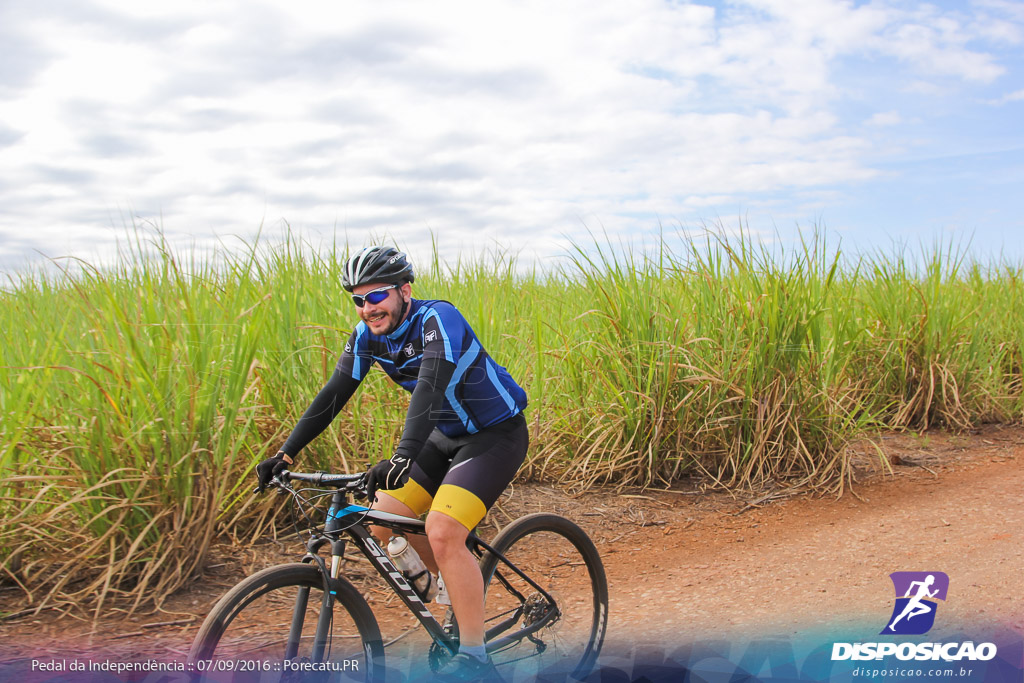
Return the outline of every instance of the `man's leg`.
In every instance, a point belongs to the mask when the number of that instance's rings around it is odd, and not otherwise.
[[[522,414],[505,422],[461,439],[460,447],[434,497],[427,519],[427,534],[446,586],[459,625],[460,646],[473,648],[482,646],[485,632],[484,621],[484,593],[483,580],[476,558],[465,545],[469,531],[477,526],[514,477],[525,457],[528,444],[528,431]]]
[[[482,576],[476,558],[466,547],[467,528],[459,521],[441,512],[430,511],[426,523],[427,533],[436,563],[445,579],[452,607],[458,621],[460,642],[464,646],[481,646],[484,642],[484,597]]]
[[[418,517],[415,511],[406,504],[385,491],[377,491],[376,496],[376,502],[370,507],[381,511],[414,518]],[[410,534],[406,537],[429,570],[436,575],[439,570],[430,544],[424,536]],[[391,535],[391,530],[385,527],[370,525],[370,530],[381,546],[385,547]]]

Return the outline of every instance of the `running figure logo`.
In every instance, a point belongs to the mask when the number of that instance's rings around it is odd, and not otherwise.
[[[925,633],[933,627],[939,599],[945,601],[949,585],[949,577],[943,572],[895,572],[889,575],[893,582],[896,596],[894,609],[887,625],[880,634],[920,635]]]

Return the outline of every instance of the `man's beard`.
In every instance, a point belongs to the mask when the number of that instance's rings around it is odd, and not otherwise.
[[[381,336],[386,336],[392,334],[401,324],[405,316],[406,311],[409,303],[403,300],[401,309],[395,313],[389,312],[386,314],[385,318],[389,323],[385,330],[380,333]]]

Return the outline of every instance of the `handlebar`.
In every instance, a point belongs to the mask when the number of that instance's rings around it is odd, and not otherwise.
[[[290,489],[289,481],[299,481],[309,483],[318,486],[325,486],[348,490],[366,495],[365,481],[365,473],[349,474],[336,474],[321,472],[309,473],[295,472],[284,470],[278,475],[273,477],[269,485],[274,486],[284,491]],[[263,489],[258,486],[252,493],[261,493]]]

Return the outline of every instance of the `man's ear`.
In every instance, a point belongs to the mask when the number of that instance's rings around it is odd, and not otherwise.
[[[406,282],[401,286],[400,290],[402,294],[403,298],[407,300],[411,298],[411,290],[412,286],[411,283]]]

